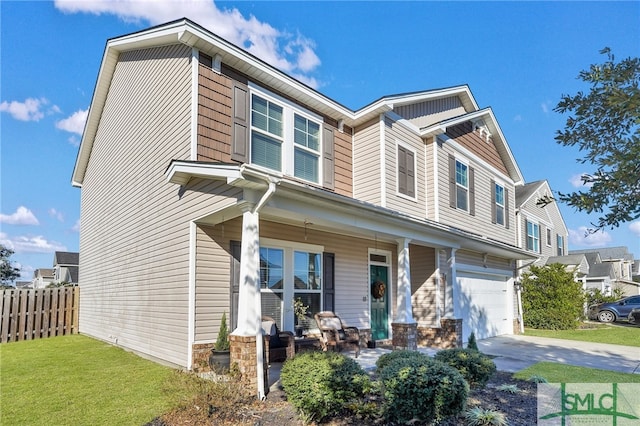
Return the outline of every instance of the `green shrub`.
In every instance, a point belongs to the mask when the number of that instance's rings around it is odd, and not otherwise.
[[[376,366],[378,373],[388,365],[397,359],[418,359],[429,358],[429,356],[420,352],[416,351],[404,350],[394,350],[394,351],[381,355],[376,362]]]
[[[467,349],[470,349],[478,351],[479,350],[477,344],[474,332],[471,332],[470,336],[469,337],[467,345]]]
[[[384,400],[383,408],[385,417],[389,422],[403,424],[414,421],[427,422],[436,422],[448,417],[461,413],[465,406],[469,388],[467,383],[459,372],[445,364],[425,356],[411,356],[403,357],[399,356],[379,370]]]
[[[464,416],[468,426],[506,426],[508,423],[504,414],[498,411],[490,409],[483,409],[480,407],[475,407],[466,411]]]
[[[434,359],[443,362],[459,371],[471,387],[484,387],[491,376],[495,373],[496,369],[495,363],[486,355],[472,349],[454,348],[439,351],[434,357]]]
[[[280,377],[283,388],[289,401],[296,409],[304,421],[308,422],[315,421],[319,422],[326,417],[339,413],[342,409],[359,400],[372,387],[369,377],[356,361],[340,353],[311,351],[299,354],[284,363]]]

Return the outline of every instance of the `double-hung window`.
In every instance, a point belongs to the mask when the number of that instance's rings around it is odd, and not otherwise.
[[[564,237],[560,235],[557,235],[557,256],[564,256]]]
[[[494,186],[495,196],[495,223],[505,226],[505,190],[503,186],[496,183]]]
[[[321,118],[299,107],[288,101],[258,89],[254,88],[251,97],[251,163],[314,183],[320,183],[321,163]]]
[[[526,246],[527,250],[536,252],[540,252],[540,231],[539,224],[528,221],[526,221],[527,238],[526,242]]]
[[[455,166],[456,197],[456,204],[457,208],[467,211],[469,210],[469,187],[468,166],[460,161],[456,159]]]

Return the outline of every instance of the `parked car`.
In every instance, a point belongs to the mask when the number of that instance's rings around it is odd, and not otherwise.
[[[640,308],[640,296],[630,296],[614,302],[600,303],[589,307],[589,318],[598,320],[601,322],[609,323],[621,319],[626,319],[634,308]]]
[[[640,326],[640,308],[635,308],[630,311],[630,312],[628,316],[628,321],[631,323],[637,325],[635,326]]]

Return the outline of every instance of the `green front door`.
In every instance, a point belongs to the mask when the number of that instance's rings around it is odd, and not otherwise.
[[[371,331],[373,340],[382,340],[388,338],[388,297],[389,293],[388,276],[389,268],[386,266],[370,265],[370,273],[371,281],[370,285],[371,305]]]

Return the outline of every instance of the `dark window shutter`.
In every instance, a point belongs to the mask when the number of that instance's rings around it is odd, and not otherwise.
[[[397,164],[398,172],[397,176],[398,182],[398,191],[403,194],[407,194],[407,186],[408,182],[407,171],[407,152],[405,148],[401,146],[397,146]]]
[[[450,207],[455,208],[457,207],[456,184],[456,163],[455,159],[453,155],[449,155],[449,185]]]
[[[408,196],[415,197],[415,168],[414,153],[410,151],[406,151],[406,161],[407,179],[406,183],[407,193]]]
[[[507,188],[504,188],[504,214],[505,228],[509,229],[509,193]]]
[[[330,189],[334,189],[335,182],[334,181],[335,168],[334,145],[334,130],[325,126],[323,129],[323,155],[322,159],[323,175],[323,187]]]
[[[203,65],[209,68],[212,68],[213,66],[213,62],[212,57],[201,52],[199,52],[199,62]]]
[[[230,241],[231,263],[230,272],[231,301],[230,318],[231,330],[235,330],[237,328],[238,312],[238,308],[240,277],[241,242],[237,241]]]
[[[469,211],[470,215],[475,216],[475,171],[473,167],[469,167],[468,169],[469,175]]]
[[[325,252],[323,255],[323,310],[331,311],[335,311],[335,293],[334,280],[335,276],[334,272],[335,260],[335,254]]]
[[[497,219],[496,192],[496,185],[494,180],[492,179],[490,182],[490,186],[491,206],[491,221],[492,225],[497,223]]]
[[[539,225],[539,236],[538,252],[541,253],[543,244],[546,244],[546,231],[544,225],[540,224]]]
[[[238,82],[234,81],[233,90],[233,105],[232,116],[233,120],[232,137],[231,159],[237,161],[245,163],[249,163],[249,150],[250,112],[250,106],[249,91],[247,86]]]

